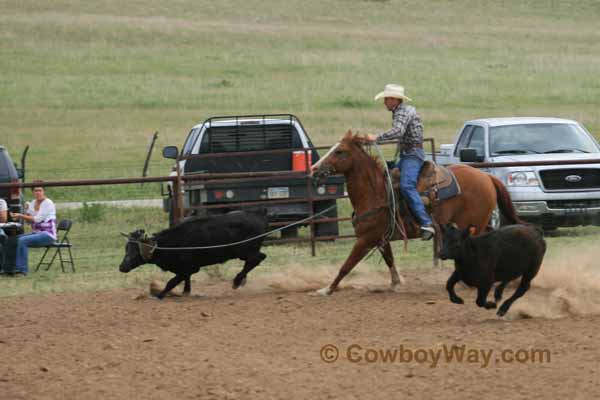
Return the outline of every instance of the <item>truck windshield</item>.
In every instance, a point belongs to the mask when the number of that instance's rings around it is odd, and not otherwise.
[[[575,124],[557,123],[543,123],[541,124],[523,124],[491,127],[489,135],[490,151],[490,155],[513,154],[574,153],[593,153],[598,152],[598,147],[590,136],[579,126]]]
[[[187,137],[186,141],[182,150],[182,154],[185,155],[191,154],[192,149],[196,141],[200,131],[199,127],[191,130]]]

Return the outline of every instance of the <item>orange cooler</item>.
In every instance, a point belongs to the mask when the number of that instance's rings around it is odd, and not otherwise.
[[[292,154],[292,171],[307,171],[306,166],[306,156],[308,156],[308,169],[312,164],[312,155],[311,150],[303,151],[294,151]]]

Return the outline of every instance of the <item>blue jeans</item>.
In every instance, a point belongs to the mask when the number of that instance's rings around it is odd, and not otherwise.
[[[410,207],[422,226],[427,226],[432,224],[431,218],[426,211],[423,203],[416,189],[419,173],[424,161],[425,156],[423,149],[414,149],[409,152],[402,153],[397,166],[400,170],[400,190],[402,194],[406,199]]]
[[[32,233],[19,235],[17,241],[16,258],[15,262],[16,268],[16,272],[28,273],[28,247],[43,247],[51,244],[55,242],[51,235],[45,232],[38,232],[36,233]]]

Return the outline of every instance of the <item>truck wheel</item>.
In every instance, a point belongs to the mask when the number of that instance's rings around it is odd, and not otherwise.
[[[298,236],[298,227],[296,226],[292,226],[281,230],[281,237],[282,239],[295,238]]]
[[[333,221],[325,223],[315,224],[315,237],[332,236],[339,236],[339,230],[338,221]],[[316,203],[314,211],[316,213],[320,212],[332,206],[336,206],[336,200],[330,201],[324,201]],[[316,218],[337,218],[338,214],[337,211],[337,207],[334,208],[322,215]]]

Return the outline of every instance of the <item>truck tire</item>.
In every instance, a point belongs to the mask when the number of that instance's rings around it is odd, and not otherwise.
[[[330,222],[315,224],[315,237],[334,236],[339,236],[339,229],[338,220]],[[336,200],[332,200],[328,201],[322,201],[315,204],[314,208],[314,212],[317,213],[322,211],[332,206],[336,206]],[[337,218],[338,214],[337,211],[337,207],[334,208],[317,218]]]

